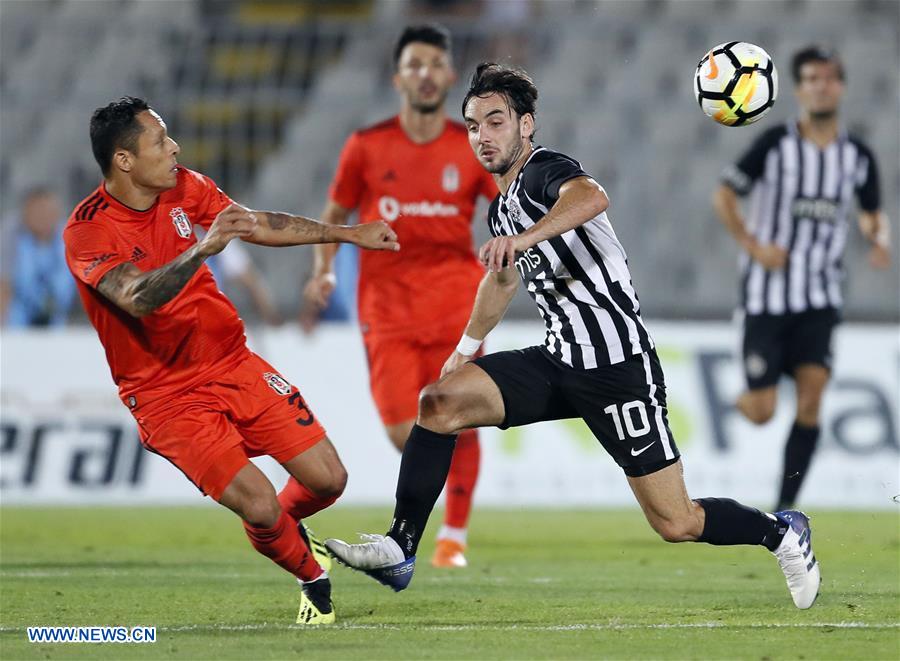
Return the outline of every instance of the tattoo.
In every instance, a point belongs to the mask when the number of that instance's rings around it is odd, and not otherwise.
[[[293,219],[288,215],[283,213],[273,212],[266,212],[265,217],[271,229],[278,230],[283,230],[289,223]]]
[[[272,237],[273,240],[265,242],[268,245],[296,245],[328,242],[328,228],[326,224],[307,218],[279,212],[255,211],[257,218],[267,225],[270,230],[280,233],[280,236]]]
[[[200,254],[197,243],[191,248],[160,268],[144,273],[131,263],[123,264],[110,270],[101,280],[97,288],[107,298],[134,316],[143,316],[153,312],[173,299],[184,287],[204,262],[205,256]]]

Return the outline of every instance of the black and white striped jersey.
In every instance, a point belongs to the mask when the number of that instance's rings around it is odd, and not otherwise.
[[[535,302],[546,325],[546,350],[569,366],[585,369],[622,362],[631,356],[652,349],[653,343],[640,317],[638,297],[633,289],[625,252],[604,212],[575,229],[540,243],[518,255],[515,265],[530,295]],[[505,195],[495,197],[489,211],[490,232],[496,237],[522,233],[539,221],[557,201],[561,185],[572,178],[588,176],[578,162],[562,154],[536,146]]]
[[[788,252],[788,262],[782,270],[768,271],[742,252],[740,265],[742,306],[747,314],[779,314],[798,313],[809,309],[840,308],[842,304],[841,284],[843,279],[842,257],[850,228],[852,199],[855,194],[862,209],[872,212],[880,208],[880,198],[877,168],[872,152],[859,140],[842,131],[837,139],[824,149],[801,137],[795,121],[765,131],[739,161],[724,170],[723,181],[740,195],[750,195],[746,229],[762,244],[778,244]]]

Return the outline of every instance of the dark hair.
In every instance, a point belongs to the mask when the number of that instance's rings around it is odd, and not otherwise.
[[[511,68],[492,62],[480,63],[471,79],[470,85],[462,104],[462,114],[465,115],[466,106],[472,97],[485,97],[494,93],[500,94],[505,97],[509,105],[519,117],[528,114],[535,115],[538,91],[531,78],[524,70]]]
[[[90,137],[93,154],[104,176],[108,176],[111,168],[113,155],[117,149],[125,149],[137,154],[138,137],[143,130],[136,118],[138,113],[151,109],[144,99],[126,96],[94,111],[90,123]]]
[[[447,52],[451,51],[451,36],[449,31],[443,26],[436,23],[407,26],[398,39],[393,49],[393,60],[394,68],[397,69],[403,49],[410,43],[423,43],[431,45]]]
[[[793,57],[791,66],[794,83],[797,84],[801,81],[801,70],[804,65],[813,62],[831,62],[836,66],[840,80],[845,81],[845,73],[843,64],[837,52],[814,43],[796,52]]]

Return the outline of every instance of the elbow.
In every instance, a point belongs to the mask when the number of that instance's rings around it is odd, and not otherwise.
[[[151,314],[156,309],[147,301],[142,299],[140,293],[136,293],[119,302],[119,307],[131,316],[137,319],[141,319]]]
[[[133,302],[122,307],[129,315],[137,319],[141,319],[147,316],[154,311],[137,303]]]
[[[713,192],[711,198],[711,203],[715,211],[722,217],[727,211],[735,206],[736,197],[732,189],[721,183]]]
[[[592,200],[593,208],[593,216],[596,216],[606,211],[609,207],[609,198],[603,190],[600,190],[594,195]]]

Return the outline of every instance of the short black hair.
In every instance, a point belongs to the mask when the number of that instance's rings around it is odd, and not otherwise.
[[[393,62],[395,70],[398,68],[399,62],[403,50],[409,43],[425,43],[436,47],[446,52],[451,52],[451,36],[448,29],[436,23],[407,26],[401,34],[394,47],[393,54]]]
[[[827,48],[818,44],[812,44],[796,52],[793,57],[791,66],[793,79],[795,84],[799,84],[801,80],[801,70],[803,66],[811,62],[830,62],[835,64],[840,80],[845,81],[845,72],[843,63],[836,51]]]
[[[519,117],[528,114],[535,116],[538,91],[530,76],[524,70],[507,67],[493,62],[484,62],[479,64],[471,79],[469,88],[462,103],[462,113],[464,117],[467,104],[472,97],[485,97],[495,93],[499,94],[505,97],[509,105]]]
[[[93,154],[104,176],[108,176],[111,169],[113,155],[117,149],[125,149],[136,154],[138,138],[143,129],[136,118],[139,113],[151,109],[146,101],[137,97],[125,96],[94,111],[90,121],[90,137]]]

